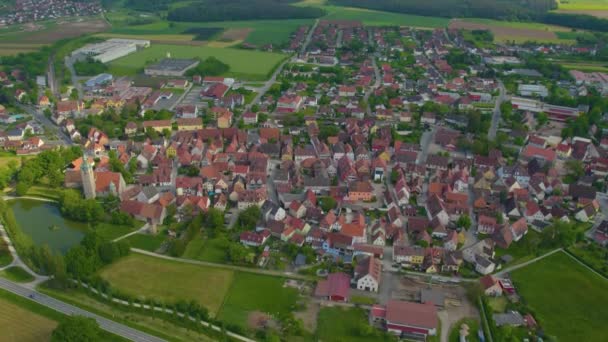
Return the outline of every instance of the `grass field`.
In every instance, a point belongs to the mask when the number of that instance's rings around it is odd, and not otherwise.
[[[166,239],[165,235],[160,233],[156,235],[142,234],[135,234],[125,239],[127,241],[128,241],[131,247],[145,250],[150,251],[156,251],[162,244]]]
[[[608,0],[558,0],[558,8],[561,10],[571,10],[575,11],[582,10],[608,10]]]
[[[22,268],[17,266],[13,266],[15,267],[10,267],[0,272],[0,276],[12,281],[20,283],[28,283],[33,281],[34,277]]]
[[[189,243],[183,256],[185,258],[198,260],[218,263],[222,263],[226,262],[226,250],[220,241],[216,239],[208,240],[198,236]]]
[[[271,70],[287,56],[283,54],[225,48],[217,48],[202,46],[171,45],[155,44],[150,47],[132,54],[116,60],[110,63],[110,72],[114,74],[134,74],[139,70],[149,63],[160,60],[170,53],[173,58],[199,58],[202,60],[212,56],[217,58],[230,66],[229,74],[232,75],[252,79],[266,79]]]
[[[535,263],[515,271],[511,274],[519,293],[527,304],[535,313],[537,319],[547,335],[556,337],[561,341],[605,341],[605,324],[608,313],[608,294],[605,290],[608,286],[608,281],[593,273],[564,253],[557,253],[553,255]]]
[[[0,168],[3,167],[7,166],[11,161],[13,161],[17,162],[17,165],[20,165],[21,157],[9,152],[0,152]]]
[[[108,240],[113,240],[119,237],[127,234],[136,230],[140,228],[144,225],[144,222],[139,221],[135,221],[134,226],[130,226],[116,225],[107,223],[103,223],[103,222],[99,224],[94,228],[98,235]]]
[[[316,335],[316,340],[321,341],[338,341],[361,342],[386,341],[391,341],[383,336],[378,329],[371,328],[371,332],[377,334],[374,336],[364,336],[360,333],[361,329],[369,326],[368,316],[365,310],[358,308],[351,308],[347,309],[339,307],[324,307],[319,311],[318,320],[318,325]]]
[[[273,315],[283,315],[293,311],[297,300],[298,294],[296,289],[283,287],[284,279],[282,278],[254,274],[241,272],[237,272],[235,276],[229,292],[220,311],[218,318],[229,323],[246,326],[248,313],[252,311],[259,311]]]
[[[195,300],[209,309],[210,314],[215,315],[220,307],[229,288],[234,275],[232,271],[186,264],[151,257],[138,254],[133,254],[101,270],[100,275],[118,289],[131,295],[148,298],[154,298],[169,302],[175,302],[179,300]]]
[[[0,340],[4,341],[25,342],[29,342],[50,341],[51,334],[57,325],[57,322],[41,315],[37,314],[10,301],[0,296]]]
[[[572,70],[577,70],[585,72],[601,72],[608,73],[608,63],[596,63],[566,62],[564,63],[560,63],[560,65],[567,69]]]

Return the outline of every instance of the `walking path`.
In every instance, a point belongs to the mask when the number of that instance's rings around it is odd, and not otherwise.
[[[7,195],[3,196],[4,201],[5,200],[25,199],[40,201],[52,203],[57,203],[57,201],[48,198],[32,196],[16,196]]]
[[[563,251],[563,248],[559,248],[545,254],[530,260],[526,262],[509,267],[506,268],[495,274],[495,276],[499,277],[505,274],[516,270],[543,259],[558,252]]]
[[[147,232],[149,228],[149,224],[147,223],[146,222],[141,228],[112,240],[112,242],[116,242],[124,239],[134,235],[136,234],[143,233]]]
[[[267,270],[237,266],[218,263],[207,262],[203,261],[173,257],[152,252],[135,248],[131,248],[131,251],[153,257],[189,264],[213,267],[245,272],[254,273],[265,275],[282,277],[299,280],[309,281],[314,280],[313,277],[297,274],[290,272]]]
[[[13,259],[13,261],[9,265],[0,268],[2,270],[12,267],[20,267],[35,278],[31,283],[23,284],[22,286],[33,289],[39,284],[49,279],[48,277],[39,275],[31,270],[22,260],[17,253],[15,248],[12,243],[3,225],[0,224],[0,234],[2,238],[6,243]]]

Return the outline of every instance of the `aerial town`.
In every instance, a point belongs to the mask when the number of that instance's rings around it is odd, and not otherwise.
[[[74,68],[100,66],[154,49],[154,39],[104,38],[76,47],[65,57],[68,84],[60,84],[53,72],[36,74],[9,64],[0,65],[0,149],[3,156],[15,156],[13,164],[0,163],[0,183],[8,197],[45,197],[58,202],[63,215],[79,222],[132,225],[124,234],[111,235],[114,242],[130,243],[131,254],[92,271],[97,276],[77,276],[68,252],[65,256],[68,274],[88,283],[82,291],[103,291],[111,284],[115,296],[131,294],[126,282],[110,271],[143,257],[228,266],[236,279],[249,272],[283,280],[277,291],[295,294],[287,317],[253,306],[233,317],[226,310],[234,296],[227,294],[222,308],[207,306],[210,318],[236,341],[264,340],[250,331],[281,331],[286,342],[300,333],[289,322],[301,320],[305,330],[321,329],[322,310],[361,310],[359,340],[449,341],[455,336],[461,341],[551,340],[553,325],[534,303],[525,280],[527,267],[537,267],[552,258],[589,265],[605,274],[608,239],[608,197],[605,192],[608,166],[608,72],[557,68],[549,60],[566,56],[592,57],[598,53],[598,45],[533,44],[483,44],[483,34],[450,28],[429,30],[403,26],[366,26],[361,20],[321,20],[297,28],[279,52],[287,56],[263,82],[250,82],[236,74],[214,73],[216,59],[175,57],[170,50],[130,75],[113,73],[111,68],[91,76],[78,76]],[[55,18],[81,5],[88,16],[102,10],[85,2],[55,2],[17,1],[18,6],[32,10],[1,14],[0,25]],[[155,306],[145,299],[121,297],[126,305]],[[56,171],[35,165],[55,165],[54,157],[66,162]],[[52,188],[63,194],[49,198]]]

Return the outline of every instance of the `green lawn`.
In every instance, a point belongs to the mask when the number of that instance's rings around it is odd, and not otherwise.
[[[165,58],[166,54],[170,53],[173,58],[198,58],[202,60],[212,56],[217,58],[230,66],[230,70],[228,74],[254,80],[266,79],[272,69],[287,56],[283,54],[228,48],[218,48],[203,46],[174,45],[152,44],[150,47],[116,60],[110,63],[110,72],[114,74],[123,75],[133,75],[146,65]]]
[[[33,281],[34,277],[22,268],[17,266],[13,266],[15,267],[10,267],[0,272],[0,276],[12,281],[20,283],[28,283]]]
[[[285,279],[282,278],[241,272],[236,273],[231,287],[219,313],[218,318],[228,323],[239,325],[245,327],[247,323],[248,312],[259,311],[276,316],[293,312],[298,296],[296,289],[283,286]]]
[[[167,302],[175,302],[179,300],[196,300],[202,305],[208,308],[211,315],[215,315],[220,307],[233,279],[234,273],[233,271],[187,264],[137,254],[133,254],[100,270],[100,276],[108,281],[111,285],[128,294],[145,298],[153,298]]]
[[[219,263],[226,263],[226,248],[220,239],[205,239],[200,236],[198,236],[189,243],[183,256],[185,258],[198,260]]]
[[[15,161],[19,166],[20,164],[21,157],[9,152],[1,152],[0,155],[0,167],[4,167],[8,165],[11,161]]]
[[[125,239],[125,241],[128,241],[131,247],[140,249],[154,252],[159,248],[166,239],[166,235],[160,233],[156,235],[142,234],[135,234]]]
[[[511,274],[518,291],[533,312],[547,335],[556,337],[561,341],[605,341],[606,317],[608,317],[608,281],[591,272],[564,253],[557,253],[540,261],[515,271]]]
[[[6,266],[6,265],[10,264],[13,260],[12,256],[4,239],[0,239],[0,267]]]
[[[142,227],[146,223],[139,221],[135,221],[135,224],[132,226],[116,225],[104,222],[100,223],[94,228],[97,233],[102,237],[108,240],[113,240],[121,236],[125,235],[138,229]]]
[[[367,311],[359,308],[324,307],[319,311],[318,318],[318,323],[316,337],[318,341],[325,341],[362,342],[389,341],[394,340],[385,335],[378,329],[373,328],[369,324]]]
[[[503,296],[499,297],[496,297],[488,298],[488,303],[489,305],[495,313],[501,313],[505,312],[506,307],[508,303],[507,298]]]
[[[479,338],[477,336],[477,332],[479,329],[479,320],[472,318],[465,318],[455,323],[452,327],[450,331],[449,338],[449,342],[460,342],[459,336],[459,332],[463,323],[469,327],[469,333],[467,341],[470,342],[478,342]]]

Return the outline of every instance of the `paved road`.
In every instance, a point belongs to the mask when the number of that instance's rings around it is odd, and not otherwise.
[[[313,277],[301,275],[295,273],[260,269],[237,266],[217,263],[207,262],[196,260],[172,257],[131,247],[131,251],[149,256],[167,260],[190,264],[213,267],[245,272],[288,278],[307,281],[314,280]]]
[[[57,131],[57,134],[61,140],[63,144],[68,145],[72,145],[73,143],[69,136],[68,136],[57,126],[52,122],[39,110],[35,107],[30,105],[16,104],[27,113],[32,116],[43,125],[47,129],[51,128]]]
[[[0,288],[20,296],[31,300],[66,315],[79,315],[95,319],[99,324],[102,329],[122,337],[133,341],[152,342],[160,342],[164,340],[131,328],[127,326],[120,324],[66,303],[20,285],[4,279],[0,279]]]
[[[78,81],[78,77],[76,72],[74,68],[74,64],[77,60],[74,58],[66,55],[65,60],[65,64],[70,73],[71,79],[72,84],[75,89],[77,89],[78,95],[79,100],[82,100],[83,96],[83,91],[81,83]]]
[[[48,86],[51,92],[55,97],[59,98],[59,89],[58,89],[55,75],[54,60],[54,54],[49,57],[48,61],[47,80]]]
[[[421,152],[419,155],[417,160],[417,164],[422,165],[424,165],[426,161],[431,143],[434,141],[434,138],[437,131],[437,127],[433,126],[431,130],[432,131],[424,131],[422,136],[420,146],[421,144]]]
[[[498,80],[499,88],[499,95],[496,100],[490,129],[488,132],[488,139],[493,140],[495,139],[500,120],[501,116],[501,104],[507,100],[506,89],[502,81]]]
[[[366,111],[367,115],[371,115],[371,108],[368,101],[372,93],[373,92],[380,87],[381,83],[381,76],[380,71],[377,65],[375,58],[372,57],[372,65],[374,69],[375,79],[373,86],[368,88],[364,96],[364,100],[367,105]]]

